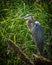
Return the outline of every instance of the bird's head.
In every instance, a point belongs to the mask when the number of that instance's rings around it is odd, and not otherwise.
[[[26,15],[21,18],[23,18],[28,20],[32,20],[33,21],[34,20],[34,16],[31,15],[33,14],[26,14]]]
[[[33,14],[27,14],[21,18],[28,20],[26,22],[27,27],[30,29],[32,29],[32,28],[34,24],[34,16],[31,15]]]

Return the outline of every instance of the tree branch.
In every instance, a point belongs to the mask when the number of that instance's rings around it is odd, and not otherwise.
[[[6,39],[5,41],[13,48],[16,53],[17,55],[18,53],[18,55],[21,59],[27,63],[27,65],[34,65],[34,64],[27,56],[20,48],[13,43],[13,41]]]
[[[13,42],[13,41],[6,39],[5,41],[11,46],[16,53],[16,55],[17,53],[19,57],[24,61],[26,61],[24,62],[28,65],[52,65],[52,60],[48,60],[48,59],[41,56],[39,56],[35,54],[33,54],[34,60],[34,62],[32,62],[29,58],[18,46],[19,45],[16,46]]]
[[[50,60],[41,56],[39,56],[35,54],[33,54],[34,59],[34,63],[35,61],[36,65],[38,64],[39,65],[43,65],[41,64],[46,65],[52,65],[52,60]]]

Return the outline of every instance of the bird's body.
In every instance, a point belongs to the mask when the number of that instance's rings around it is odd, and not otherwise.
[[[42,29],[41,24],[37,21],[34,22],[34,17],[32,15],[26,15],[25,18],[28,17],[28,18],[26,19],[28,19],[26,23],[27,23],[27,27],[28,27],[31,33],[32,37],[32,38],[37,46],[38,49],[41,55],[43,54],[44,44],[44,33]],[[29,17],[27,16],[31,16]]]
[[[41,55],[43,54],[44,41],[44,34],[40,23],[39,22],[35,22],[35,23],[31,31],[32,35],[32,37],[37,46],[38,49]]]

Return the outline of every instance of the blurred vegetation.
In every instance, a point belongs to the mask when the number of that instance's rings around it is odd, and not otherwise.
[[[51,56],[52,58],[51,54],[52,52],[52,48],[51,48],[46,44],[52,44],[52,5],[51,0],[39,0],[37,3],[36,0],[0,0],[0,65],[27,65],[14,53],[13,49],[10,48],[5,42],[5,38],[7,38],[13,40],[16,44],[20,46],[25,53],[32,59],[32,55],[33,53],[37,53],[37,51],[35,43],[31,40],[28,28],[26,26],[26,21],[25,23],[26,20],[20,18],[24,15],[27,14],[32,14],[35,18],[37,20],[41,23],[44,31],[45,37],[45,48],[44,49],[46,50],[45,57],[47,56],[47,58],[52,59]],[[47,53],[47,55],[46,54]]]

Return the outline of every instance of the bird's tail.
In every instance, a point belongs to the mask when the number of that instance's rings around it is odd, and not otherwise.
[[[44,49],[44,47],[43,42],[41,46],[39,43],[38,49],[40,53],[40,55],[43,55]]]

